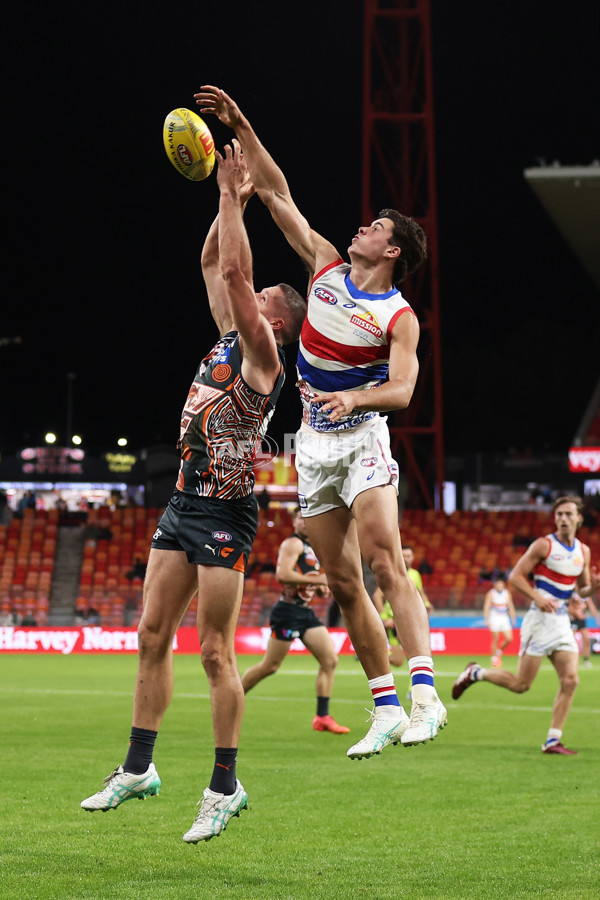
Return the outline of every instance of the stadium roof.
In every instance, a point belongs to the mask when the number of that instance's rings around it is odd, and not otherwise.
[[[594,160],[590,166],[562,166],[558,163],[526,169],[523,174],[525,178],[560,232],[596,285],[600,290],[600,160]]]

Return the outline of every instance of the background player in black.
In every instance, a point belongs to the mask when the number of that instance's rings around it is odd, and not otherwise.
[[[282,595],[272,609],[270,616],[271,634],[263,661],[246,670],[242,678],[244,692],[248,691],[266,677],[276,672],[290,649],[291,642],[298,637],[320,664],[316,682],[317,708],[313,723],[314,730],[338,733],[349,733],[350,729],[337,723],[329,713],[329,705],[337,660],[337,654],[328,630],[315,615],[310,605],[316,591],[328,591],[326,574],[320,571],[320,564],[309,543],[300,507],[296,507],[293,520],[294,534],[282,542],[279,551],[276,570],[276,576],[282,584]]]
[[[204,668],[209,681],[216,758],[209,788],[205,789],[199,813],[183,840],[193,844],[222,832],[230,818],[247,806],[247,796],[236,776],[237,748],[245,700],[234,652],[234,635],[243,593],[243,571],[257,526],[257,505],[248,476],[248,447],[245,415],[250,406],[268,416],[272,394],[279,390],[283,373],[280,345],[298,338],[305,308],[303,299],[287,285],[266,288],[256,295],[253,288],[251,251],[242,218],[244,206],[253,191],[237,141],[218,158],[217,180],[220,188],[219,217],[208,233],[202,257],[203,272],[212,314],[223,339],[201,365],[194,383],[206,387],[206,368],[233,365],[233,349],[239,357],[239,372],[220,371],[230,389],[221,391],[213,384],[212,406],[200,402],[190,409],[190,394],[183,414],[180,444],[183,464],[190,448],[187,439],[192,429],[200,439],[198,461],[205,461],[198,484],[213,480],[217,494],[176,490],[154,534],[144,586],[144,610],[139,626],[139,656],[134,696],[131,741],[127,759],[106,780],[106,787],[80,804],[87,810],[108,810],[129,799],[158,793],[161,783],[151,758],[156,735],[173,693],[173,636],[194,594],[198,592],[197,622]],[[230,408],[223,428],[227,428],[227,483],[235,465],[244,489],[220,499],[221,472],[211,442],[220,436],[219,420],[223,421],[223,407],[217,403],[227,391]],[[244,422],[239,447],[229,424],[236,416]],[[231,352],[226,363],[215,359],[226,344]]]

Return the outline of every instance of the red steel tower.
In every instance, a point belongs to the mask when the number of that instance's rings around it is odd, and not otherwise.
[[[390,414],[392,449],[407,479],[407,494],[403,505],[414,508],[441,508],[444,471],[442,390],[439,307],[439,278],[435,168],[432,48],[430,0],[364,0],[363,160],[362,207],[363,222],[371,221],[382,207],[393,207],[419,221],[428,238],[428,262],[406,282],[406,295],[422,323],[419,351],[420,373],[409,409]]]

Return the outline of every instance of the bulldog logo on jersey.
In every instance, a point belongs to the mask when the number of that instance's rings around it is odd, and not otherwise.
[[[357,314],[352,315],[350,319],[350,324],[357,326],[365,332],[379,339],[383,336],[383,332],[376,317],[370,313],[366,313],[361,315]],[[360,332],[354,332],[358,334]]]

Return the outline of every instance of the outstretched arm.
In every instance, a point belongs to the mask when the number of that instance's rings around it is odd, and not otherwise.
[[[203,276],[206,287],[211,313],[221,336],[233,328],[233,316],[224,280],[221,274],[219,255],[219,241],[218,230],[219,216],[217,215],[210,228],[205,240],[202,251],[201,262]],[[239,196],[243,213],[249,200],[256,191],[246,171],[246,177],[240,188]],[[248,282],[252,284],[252,257],[248,246],[245,256],[243,247],[240,264]]]
[[[339,254],[332,245],[312,229],[293,201],[285,176],[258,138],[252,127],[235,102],[223,90],[211,85],[205,85],[194,96],[202,113],[216,115],[225,124],[234,129],[243,149],[251,177],[262,200],[269,209],[276,223],[290,244],[303,260],[311,275],[339,258]]]
[[[242,203],[240,193],[245,174],[239,143],[234,139],[233,146],[226,146],[224,156],[217,152],[218,167],[217,176],[220,192],[218,238],[220,269],[224,283],[234,325],[241,335],[243,355],[242,373],[247,383],[255,390],[261,393],[270,393],[281,365],[273,330],[269,321],[261,314],[252,282],[248,280],[248,269],[247,262],[251,257],[250,245],[242,216]]]

